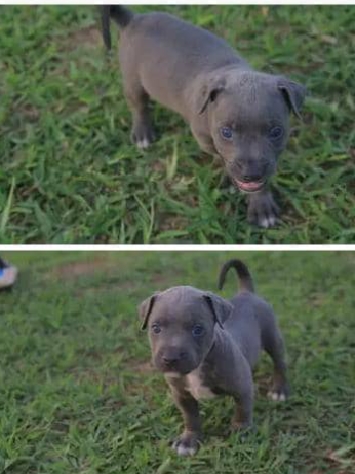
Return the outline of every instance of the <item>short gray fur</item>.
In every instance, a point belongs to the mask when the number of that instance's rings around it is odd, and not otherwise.
[[[286,145],[289,133],[289,111],[299,116],[306,92],[305,87],[281,76],[256,71],[223,40],[210,32],[166,13],[156,12],[145,14],[134,14],[124,6],[103,6],[103,26],[106,45],[110,48],[109,17],[113,18],[120,27],[119,57],[125,96],[132,114],[131,140],[140,148],[147,148],[154,139],[154,132],[148,105],[149,98],[156,100],[166,107],[180,114],[189,124],[193,135],[203,151],[221,158],[228,176],[233,184],[248,195],[248,221],[264,228],[274,226],[278,221],[279,210],[268,187],[269,178],[276,172],[278,157]],[[232,131],[232,136],[229,140],[222,137],[221,129],[228,126]],[[282,134],[277,140],[269,134],[276,128],[281,128]]]
[[[139,309],[144,328],[148,328],[153,362],[156,368],[164,374],[175,402],[183,416],[185,426],[184,433],[172,444],[177,453],[183,455],[192,455],[196,453],[202,438],[202,434],[198,403],[198,393],[215,395],[223,394],[232,396],[236,401],[235,411],[231,424],[231,430],[247,429],[252,424],[253,388],[252,372],[263,348],[270,356],[274,365],[273,385],[270,392],[271,398],[275,400],[285,400],[289,393],[284,355],[284,344],[271,306],[264,300],[252,292],[253,286],[251,277],[246,266],[238,260],[230,260],[224,266],[221,273],[222,286],[226,274],[231,267],[236,268],[241,284],[241,289],[231,300],[226,300],[212,293],[199,290],[190,286],[178,286],[156,293],[144,301]],[[203,328],[202,334],[197,336],[191,332],[199,326]],[[191,380],[197,383],[195,392],[191,390]]]

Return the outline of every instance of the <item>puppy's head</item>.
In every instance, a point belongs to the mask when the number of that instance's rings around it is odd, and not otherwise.
[[[223,159],[228,174],[234,183],[243,192],[256,192],[261,190],[268,180],[276,171],[278,157],[285,147],[289,132],[289,115],[291,110],[298,117],[306,94],[305,87],[283,77],[251,71],[243,71],[229,70],[216,76],[208,78],[202,90],[197,104],[199,113],[207,112],[209,129],[215,148]]]
[[[140,316],[143,322],[142,329],[148,329],[153,361],[156,368],[164,373],[179,376],[187,374],[198,367],[208,353],[213,344],[214,328],[216,324],[223,327],[223,323],[228,317],[232,307],[230,303],[215,295],[186,286],[172,287],[164,292],[154,294],[142,303],[140,309]]]

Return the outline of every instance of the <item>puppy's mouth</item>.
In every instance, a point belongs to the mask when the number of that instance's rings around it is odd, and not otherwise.
[[[153,359],[153,363],[156,368],[165,375],[176,377],[181,377],[188,374],[196,368],[197,364],[191,360],[177,361],[173,363],[168,363],[164,362],[161,358],[156,358],[158,359]]]
[[[164,375],[167,375],[171,377],[175,377],[178,378],[186,375],[192,371],[193,371],[195,367],[187,367],[181,368],[183,367],[176,368],[178,367],[174,367],[168,368],[164,367],[159,369],[161,370],[159,371],[163,372]]]
[[[170,369],[172,370],[166,369],[162,371],[164,375],[174,378],[180,378],[185,376],[194,371],[197,367],[189,367],[187,370],[187,368],[183,370],[176,370]]]
[[[233,179],[233,181],[238,188],[242,191],[246,193],[254,193],[259,191],[265,186],[266,182],[267,181],[258,181],[252,182],[254,181],[247,182],[241,181],[237,179]]]

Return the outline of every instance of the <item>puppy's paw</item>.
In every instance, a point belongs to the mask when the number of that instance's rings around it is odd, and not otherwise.
[[[131,132],[131,141],[140,149],[144,149],[148,148],[155,138],[154,132],[150,124],[143,123],[139,123],[133,125]]]
[[[151,142],[146,138],[142,139],[144,140],[136,141],[135,144],[139,149],[146,149],[150,146]]]
[[[246,433],[251,430],[252,425],[248,422],[244,422],[238,421],[233,420],[230,425],[230,433],[240,432],[241,433]]]
[[[270,399],[277,402],[285,402],[288,397],[288,396],[285,391],[279,390],[281,391],[269,391],[268,394],[267,394]]]
[[[172,447],[178,455],[185,456],[192,456],[196,454],[199,448],[201,442],[196,434],[191,432],[187,433],[184,433],[178,438],[173,442]]]
[[[248,212],[247,210],[248,218],[248,222],[253,225],[256,225],[263,228],[268,228],[276,226],[280,221],[279,217],[280,211],[278,206],[275,202],[272,195],[269,191],[266,191],[249,195]]]

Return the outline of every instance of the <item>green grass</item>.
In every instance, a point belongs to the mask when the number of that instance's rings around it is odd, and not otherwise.
[[[1,6],[0,25],[0,243],[337,243],[354,242],[355,236],[355,175],[354,88],[355,66],[355,6],[180,6],[160,7],[215,32],[225,38],[255,67],[264,71],[284,74],[305,84],[310,92],[304,111],[304,122],[293,121],[294,132],[281,159],[274,187],[283,211],[283,224],[276,229],[260,230],[247,225],[245,199],[231,189],[220,190],[222,168],[201,152],[181,118],[160,107],[156,107],[154,113],[159,139],[149,151],[142,153],[135,149],[129,142],[130,116],[123,96],[118,62],[115,53],[111,61],[106,57],[102,43],[97,8],[93,6]],[[141,6],[134,10],[147,11],[153,7]]]
[[[210,253],[17,253],[3,255],[19,267],[19,280],[11,292],[1,292],[0,337],[0,472],[8,474],[82,474],[151,473],[300,474],[354,474],[355,451],[354,382],[354,275],[355,253],[294,253],[290,252]],[[154,291],[178,284],[190,284],[206,290],[216,291],[218,271],[222,263],[233,255],[238,256],[248,263],[260,294],[267,298],[274,306],[286,341],[292,396],[286,404],[275,404],[265,397],[271,373],[271,363],[264,355],[254,377],[256,392],[254,419],[257,430],[242,441],[237,435],[225,436],[233,410],[232,401],[225,396],[202,403],[205,443],[194,459],[181,459],[170,450],[169,443],[182,429],[181,417],[167,393],[167,388],[162,376],[151,368],[147,334],[141,331],[137,310],[139,303]],[[235,290],[236,278],[230,274],[223,295],[228,298]]]

